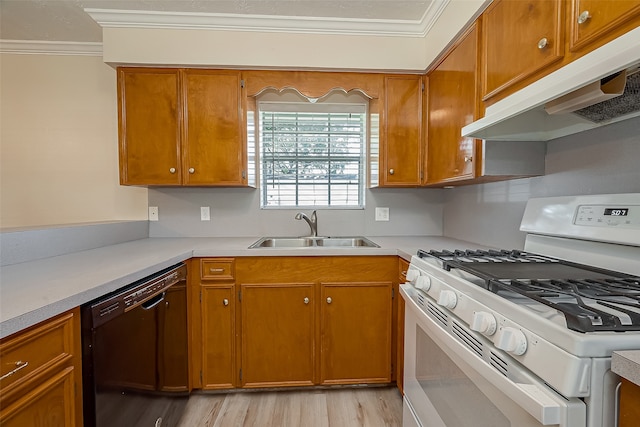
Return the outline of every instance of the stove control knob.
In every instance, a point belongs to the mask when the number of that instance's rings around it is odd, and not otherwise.
[[[479,311],[478,312],[474,312],[471,324],[470,325],[470,329],[477,332],[488,335],[493,335],[496,331],[497,327],[497,323],[495,317],[491,313]]]
[[[416,284],[415,283],[420,274],[419,270],[418,270],[414,268],[409,268],[406,274],[406,278],[407,282]]]
[[[448,290],[444,290],[440,292],[437,303],[441,306],[451,309],[455,308],[457,301],[457,296],[454,291]]]
[[[423,275],[421,275],[417,277],[416,281],[415,286],[417,289],[425,291],[425,292],[429,290],[431,286],[431,280],[429,276]]]
[[[503,327],[501,330],[497,338],[496,345],[499,348],[515,355],[521,355],[525,353],[527,349],[527,339],[523,332],[518,329],[511,327]]]

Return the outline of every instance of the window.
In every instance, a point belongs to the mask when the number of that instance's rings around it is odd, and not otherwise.
[[[304,102],[258,101],[258,128],[261,200],[261,208],[287,207],[323,207],[364,208],[364,194],[366,154],[367,103],[308,102],[305,98]]]

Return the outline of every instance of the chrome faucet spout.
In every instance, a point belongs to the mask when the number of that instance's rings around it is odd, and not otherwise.
[[[317,237],[317,216],[316,211],[313,211],[310,218],[305,214],[301,212],[299,212],[295,215],[295,219],[298,220],[305,220],[308,224],[310,228],[310,237]]]

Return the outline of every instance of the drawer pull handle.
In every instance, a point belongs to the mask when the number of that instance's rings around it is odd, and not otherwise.
[[[0,380],[3,380],[16,373],[20,370],[28,366],[28,362],[17,361],[15,364],[16,368],[0,377]]]
[[[224,300],[223,298],[223,304],[224,306],[228,306],[229,304],[229,300],[225,298]]]
[[[224,271],[224,269],[222,268],[210,268],[210,273],[219,273]]]

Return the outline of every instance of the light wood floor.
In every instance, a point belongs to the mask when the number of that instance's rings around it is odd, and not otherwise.
[[[402,398],[396,387],[372,387],[370,388],[345,388],[320,390],[239,392],[226,394],[195,393],[190,397],[179,427],[241,427],[400,427],[402,423]]]

